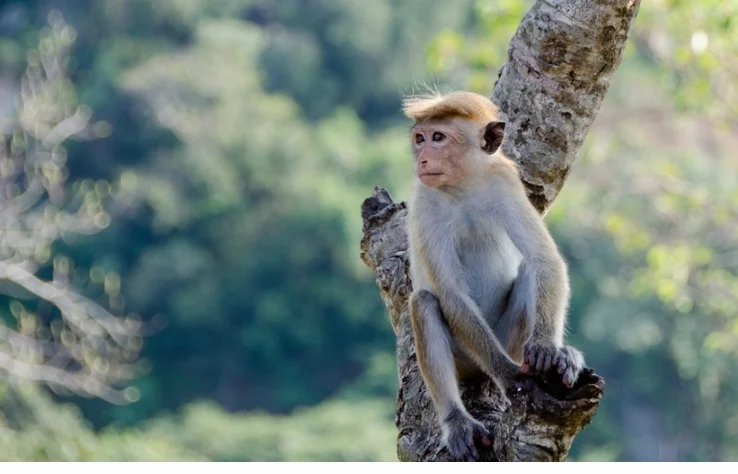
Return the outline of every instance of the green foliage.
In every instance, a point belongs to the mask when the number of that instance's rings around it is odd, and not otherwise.
[[[392,419],[397,384],[391,331],[373,279],[359,260],[360,204],[376,184],[389,188],[395,198],[407,199],[410,161],[399,105],[401,96],[425,82],[489,92],[506,57],[508,41],[532,1],[465,1],[433,5],[418,0],[348,1],[260,0],[78,1],[36,0],[0,4],[0,83],[16,80],[51,7],[61,7],[77,38],[70,69],[80,102],[91,105],[108,138],[68,146],[70,176],[90,187],[99,178],[109,179],[128,199],[102,234],[67,240],[53,251],[71,255],[83,273],[119,276],[125,310],[138,312],[154,331],[144,344],[146,373],[135,382],[141,401],[121,407],[75,397],[79,410],[30,389],[1,389],[0,458],[22,460],[393,460],[396,434]],[[625,56],[566,186],[546,218],[570,264],[573,288],[569,339],[609,384],[599,413],[574,443],[572,460],[737,460],[738,354],[737,167],[734,159],[736,115],[736,8],[732,2],[644,1]]]
[[[491,91],[497,76],[490,68],[499,68],[506,62],[509,42],[522,18],[533,2],[517,0],[502,0],[493,2],[478,1],[474,3],[476,24],[469,30],[477,33],[471,36],[468,31],[448,29],[442,32],[430,43],[427,58],[427,66],[431,71],[447,76],[455,77],[455,86],[485,93]]]
[[[19,389],[0,385],[0,408],[9,418],[0,418],[0,461],[149,461],[355,461],[393,461],[395,432],[392,405],[384,399],[364,400],[332,399],[312,408],[299,410],[291,416],[273,415],[263,412],[232,415],[213,402],[198,402],[190,404],[179,414],[150,420],[138,427],[122,429],[111,426],[97,434],[82,420],[76,407],[58,404],[32,386],[24,386]]]
[[[143,433],[155,439],[170,440],[180,443],[187,452],[200,454],[208,459],[218,461],[389,461],[396,460],[394,453],[395,430],[391,422],[393,415],[392,407],[382,400],[372,401],[327,401],[314,408],[300,410],[289,417],[269,414],[250,414],[234,415],[225,413],[221,408],[211,402],[191,404],[175,419],[161,419],[150,422]]]

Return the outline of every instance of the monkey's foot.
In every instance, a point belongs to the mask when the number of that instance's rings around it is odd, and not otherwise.
[[[533,372],[542,374],[554,368],[562,375],[562,380],[565,385],[570,388],[574,386],[580,373],[584,366],[584,359],[581,352],[570,346],[564,346],[559,348],[551,345],[535,343],[532,342],[525,345],[524,352],[524,362],[521,369],[521,373],[528,373]]]
[[[491,440],[491,435],[482,423],[474,419],[468,414],[457,410],[451,413],[446,419],[444,425],[444,436],[446,445],[453,460],[458,461],[462,461],[473,462],[479,460],[478,446],[489,447],[492,445]]]

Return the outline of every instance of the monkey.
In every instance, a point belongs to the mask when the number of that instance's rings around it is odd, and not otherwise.
[[[583,353],[563,343],[570,295],[568,267],[541,216],[527,197],[517,164],[502,153],[505,124],[492,100],[474,92],[456,91],[445,95],[438,93],[411,96],[403,99],[403,111],[406,117],[415,121],[410,133],[414,162],[414,174],[407,223],[410,270],[413,289],[409,302],[410,316],[419,368],[435,407],[445,444],[454,460],[478,460],[478,445],[491,446],[490,434],[483,424],[471,416],[462,403],[458,382],[472,376],[485,375],[496,384],[506,401],[506,388],[520,374],[545,372],[556,368],[566,386],[572,387],[584,365]]]

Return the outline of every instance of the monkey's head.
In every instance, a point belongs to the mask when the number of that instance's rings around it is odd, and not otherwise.
[[[435,188],[462,186],[467,179],[476,175],[475,170],[489,164],[491,157],[499,148],[503,138],[505,123],[499,120],[497,109],[487,97],[471,92],[459,91],[444,95],[439,94],[433,95],[413,96],[404,100],[403,109],[406,117],[416,120],[411,133],[416,176],[424,185]]]

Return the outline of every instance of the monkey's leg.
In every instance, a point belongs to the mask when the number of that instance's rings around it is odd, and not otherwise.
[[[506,308],[495,324],[494,331],[500,342],[506,350],[511,359],[519,363],[523,362],[523,349],[526,342],[531,336],[535,322],[535,309],[532,305],[535,300],[535,283],[534,276],[524,261],[520,266],[517,277],[512,286],[510,291]]]
[[[515,308],[511,308],[503,313],[498,320],[495,326],[494,331],[500,342],[506,350],[511,359],[518,363],[523,363],[524,346],[531,334],[532,328],[525,313]]]
[[[451,291],[447,291],[441,299],[443,315],[454,339],[465,352],[474,359],[481,369],[500,386],[502,392],[504,393],[507,382],[520,373],[520,366],[511,359],[488,323],[481,315],[473,300],[462,294]]]
[[[437,411],[445,442],[454,459],[473,461],[479,458],[476,443],[480,443],[485,446],[491,446],[490,435],[486,428],[469,414],[461,401],[456,374],[456,366],[453,355],[451,334],[444,324],[438,299],[429,291],[419,290],[411,297],[411,319],[415,340],[418,363],[421,373],[430,393]]]

